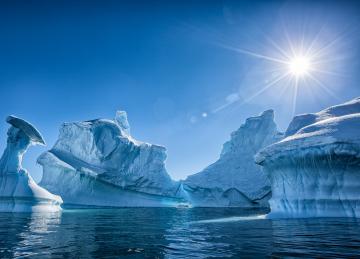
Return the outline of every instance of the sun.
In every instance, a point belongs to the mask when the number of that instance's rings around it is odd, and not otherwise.
[[[309,58],[305,56],[297,56],[290,60],[288,66],[290,74],[291,74],[294,76],[298,77],[306,75],[311,69],[311,63]]]
[[[221,47],[242,55],[247,55],[265,62],[259,62],[259,65],[267,64],[267,73],[264,73],[265,81],[263,86],[258,88],[252,93],[247,96],[238,99],[233,102],[227,102],[213,110],[217,112],[236,102],[247,103],[261,95],[266,91],[277,87],[276,91],[279,91],[280,99],[287,97],[292,104],[291,114],[295,117],[298,97],[300,91],[306,92],[310,95],[322,91],[334,98],[338,98],[336,94],[322,80],[330,81],[330,77],[341,77],[344,75],[335,71],[339,69],[338,61],[344,62],[346,55],[337,55],[341,52],[336,48],[342,47],[344,35],[337,35],[332,39],[328,38],[328,34],[323,37],[322,26],[318,33],[310,37],[304,33],[300,33],[292,36],[288,31],[284,31],[284,39],[273,40],[270,35],[265,35],[269,47],[263,49],[264,53],[254,51],[223,44],[219,44]],[[264,71],[263,68],[258,71]]]

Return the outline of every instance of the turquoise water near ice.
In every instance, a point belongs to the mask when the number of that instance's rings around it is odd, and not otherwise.
[[[255,211],[232,208],[123,208],[119,209],[101,209],[65,210],[61,213],[47,214],[0,213],[0,258],[7,258],[173,258],[263,258],[270,257],[275,258],[292,257],[315,258],[360,258],[360,221],[356,219],[337,218],[297,219],[287,219],[271,220],[263,218],[264,211]]]

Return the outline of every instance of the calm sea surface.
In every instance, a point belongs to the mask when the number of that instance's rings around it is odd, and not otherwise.
[[[122,208],[124,209],[79,210],[66,210],[61,213],[48,215],[41,214],[5,213],[0,214],[0,258],[24,257],[39,258],[117,258],[121,257],[134,258],[205,258],[209,257],[260,258],[267,257],[280,258],[284,257],[327,258],[360,258],[360,220],[352,219],[329,219],[267,220],[258,215],[263,212],[246,211],[238,209],[229,209],[197,208],[187,209],[165,208]]]

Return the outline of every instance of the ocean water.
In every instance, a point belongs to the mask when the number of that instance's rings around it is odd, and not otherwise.
[[[274,258],[293,257],[316,258],[360,258],[360,221],[353,219],[330,218],[304,219],[290,219],[268,220],[263,217],[264,211],[253,211],[229,208],[224,209],[204,208],[124,208],[120,209],[101,209],[65,210],[61,213],[51,214],[44,214],[4,213],[0,214],[0,258],[7,258],[123,258],[232,258],[263,258],[270,257]]]

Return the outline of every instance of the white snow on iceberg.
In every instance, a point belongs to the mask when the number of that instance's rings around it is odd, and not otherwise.
[[[331,107],[317,113],[296,116],[290,124],[286,132],[287,138],[267,147],[258,153],[256,157],[256,162],[264,167],[270,178],[272,191],[272,197],[270,201],[271,212],[269,217],[360,217],[360,97],[343,104]]]
[[[7,146],[0,160],[0,212],[53,212],[60,211],[62,200],[59,196],[53,195],[43,188],[38,186],[26,170],[27,169],[22,168],[22,159],[29,146],[33,144],[45,144],[45,143],[40,133],[29,123],[21,119],[14,116],[8,116],[7,121],[11,126],[8,131]]]

